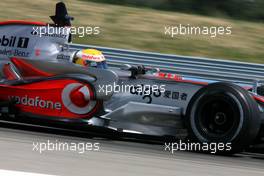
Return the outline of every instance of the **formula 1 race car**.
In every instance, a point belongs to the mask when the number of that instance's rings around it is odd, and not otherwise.
[[[145,136],[174,137],[182,137],[187,140],[203,143],[232,143],[232,152],[241,151],[253,144],[263,137],[264,116],[263,112],[264,104],[263,87],[257,84],[253,86],[245,86],[227,82],[216,82],[212,83],[188,79],[174,74],[159,72],[158,69],[139,66],[125,65],[119,68],[102,69],[91,67],[85,67],[65,61],[75,53],[64,49],[69,39],[69,34],[61,34],[51,35],[44,33],[41,39],[37,34],[46,28],[47,24],[32,22],[11,21],[1,23],[0,30],[1,38],[0,54],[1,58],[0,107],[1,119],[7,121],[16,121],[33,124],[44,119],[51,126],[58,122],[65,125],[72,124],[79,126],[97,127],[121,133],[127,133]],[[69,25],[69,21],[63,23],[60,17],[53,16],[54,21],[61,26]]]

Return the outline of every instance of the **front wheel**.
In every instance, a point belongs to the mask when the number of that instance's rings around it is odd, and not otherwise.
[[[258,134],[261,122],[260,121],[260,113],[256,102],[245,89],[241,88],[240,86],[229,83],[220,82],[211,84],[200,89],[193,97],[187,109],[186,116],[186,123],[190,139],[202,143],[213,143],[230,144],[231,146],[227,152],[236,152],[241,151],[252,143]],[[226,151],[218,151],[222,153]]]

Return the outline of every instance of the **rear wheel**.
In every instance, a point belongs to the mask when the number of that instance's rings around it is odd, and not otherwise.
[[[226,151],[217,151],[220,152],[238,152],[249,146],[256,137],[259,131],[260,125],[260,113],[257,104],[254,99],[250,96],[248,92],[239,86],[229,83],[224,83],[221,82],[215,83],[202,88],[195,94],[190,103],[186,113],[186,122],[190,139],[203,143],[208,143],[206,144],[214,143],[228,145],[232,146]]]

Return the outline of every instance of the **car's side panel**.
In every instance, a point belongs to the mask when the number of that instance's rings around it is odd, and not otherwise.
[[[116,91],[110,100],[105,102],[105,106],[107,109],[114,110],[130,102],[138,102],[152,104],[169,106],[176,107],[180,107],[182,110],[182,114],[185,114],[185,111],[192,97],[203,85],[194,84],[190,83],[185,83],[174,81],[140,78],[136,79],[125,77],[127,78],[120,78],[117,87],[121,87],[116,89]],[[134,85],[137,88],[133,88]]]
[[[0,85],[0,101],[13,102],[16,108],[22,113],[27,113],[34,114],[37,116],[48,116],[56,118],[87,118],[92,117],[101,105],[99,101],[94,100],[94,91],[91,85],[80,82],[73,79],[68,79],[67,78],[63,79],[45,80],[31,83],[14,85],[12,81],[13,85],[3,84]]]

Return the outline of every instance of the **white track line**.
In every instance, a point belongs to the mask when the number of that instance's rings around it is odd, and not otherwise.
[[[0,175],[7,176],[51,176],[53,175],[41,174],[37,173],[25,172],[18,171],[4,170],[0,169]]]

